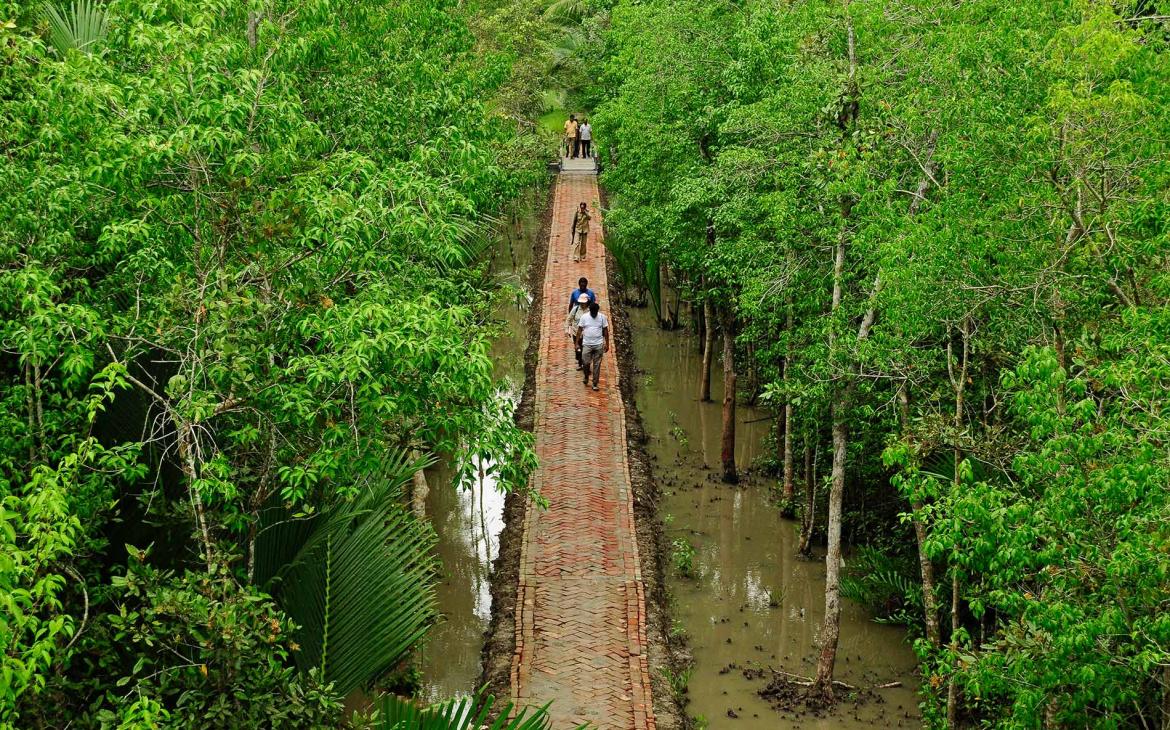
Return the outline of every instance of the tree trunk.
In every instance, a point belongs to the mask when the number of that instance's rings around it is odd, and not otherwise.
[[[706,335],[706,325],[705,314],[701,305],[697,307],[694,302],[688,302],[695,324],[696,341],[701,354]]]
[[[714,324],[709,296],[705,291],[703,305],[703,318],[705,322],[705,334],[703,342],[703,353],[700,374],[700,402],[711,402],[711,375],[714,341]]]
[[[250,49],[256,49],[258,38],[258,27],[260,20],[260,14],[254,11],[249,11],[247,19],[247,28],[246,33],[248,45]]]
[[[840,630],[840,589],[841,523],[845,482],[846,458],[849,434],[846,419],[856,377],[851,366],[839,377],[833,388],[831,411],[833,453],[828,513],[825,600],[825,614],[821,634],[821,645],[816,674],[807,695],[811,701],[827,704],[834,702],[833,677]],[[848,71],[845,93],[846,101],[838,115],[838,122],[846,140],[857,123],[859,111],[858,56],[856,50],[856,38],[851,16],[844,13]],[[850,194],[843,194],[839,200],[841,224],[834,257],[831,313],[834,319],[841,306],[844,288],[844,268],[848,236],[848,222],[856,199]],[[874,280],[869,307],[862,320],[857,336],[859,342],[866,339],[876,318],[876,300],[882,284],[880,269]],[[834,361],[839,348],[832,321],[828,333],[829,358]]]
[[[811,697],[824,703],[830,703],[834,700],[832,683],[840,630],[840,586],[841,524],[848,439],[848,429],[846,423],[844,395],[836,394],[832,409],[832,431],[833,453],[827,532],[825,603],[825,614],[821,634],[821,645],[816,674],[809,692]]]
[[[782,451],[783,497],[785,501],[790,503],[794,496],[794,472],[792,439],[793,417],[793,405],[787,392],[792,348],[790,344],[787,350],[782,369],[782,380],[786,392],[782,415],[783,433]],[[793,326],[792,305],[789,299],[786,321],[786,329],[790,336]]]
[[[952,568],[951,623],[951,637],[950,648],[953,654],[958,652],[959,604],[960,596],[960,581],[957,568]],[[958,727],[957,720],[958,709],[957,711],[958,691],[956,680],[956,673],[952,672],[948,682],[947,701],[947,725],[952,730]]]
[[[786,501],[791,501],[794,497],[795,490],[794,473],[794,459],[792,438],[793,416],[793,404],[789,401],[785,401],[783,419],[784,427],[783,450],[783,496]]]
[[[202,545],[208,574],[213,572],[213,548],[198,482],[198,465],[195,452],[197,448],[193,429],[184,421],[176,418],[176,439],[180,460],[180,465],[186,479],[199,536]]]
[[[672,317],[666,291],[668,286],[668,277],[669,273],[665,257],[659,256],[659,325],[660,329],[671,330]]]
[[[412,510],[420,520],[426,519],[426,500],[429,493],[429,488],[423,468],[419,468],[412,474],[411,501]],[[422,457],[418,449],[411,449],[411,461],[418,463],[422,463]]]
[[[815,514],[816,464],[814,449],[808,432],[806,432],[804,447],[804,508],[802,512],[802,520],[798,553],[803,557],[807,558],[811,557],[811,544]]]
[[[954,364],[952,354],[952,344],[948,338],[947,357],[948,375],[954,391],[953,434],[953,488],[956,492],[960,489],[962,452],[960,438],[962,429],[965,388],[969,363],[970,319],[965,316],[961,329],[961,354],[957,370]],[[957,566],[952,566],[951,631],[950,648],[953,654],[958,652],[959,645],[960,574]],[[958,702],[958,689],[956,679],[956,673],[952,673],[948,683],[947,702],[948,727],[957,728]]]
[[[925,548],[927,537],[926,525],[922,518],[923,506],[920,500],[912,499],[910,503],[912,511],[912,523],[915,535],[923,593],[924,620],[927,639],[935,649],[941,647],[941,633],[932,561],[926,553]],[[903,438],[909,438],[910,427],[909,410],[909,387],[904,381],[899,387],[897,392],[899,417]]]
[[[1163,667],[1162,678],[1162,704],[1161,708],[1162,716],[1162,730],[1170,730],[1170,666]]]
[[[33,366],[33,381],[35,398],[36,428],[36,432],[35,436],[37,441],[40,460],[44,460],[46,456],[43,403],[43,389],[42,372],[39,363],[34,361]]]
[[[723,381],[724,385],[721,446],[722,478],[725,483],[732,484],[739,483],[735,460],[736,399],[737,379],[735,367],[735,325],[734,316],[729,309],[725,312],[723,332]]]
[[[31,361],[25,361],[24,368],[28,431],[28,438],[29,448],[28,457],[30,465],[37,463],[39,450],[36,422],[36,410]]]

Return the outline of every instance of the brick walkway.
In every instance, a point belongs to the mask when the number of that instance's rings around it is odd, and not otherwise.
[[[605,313],[609,301],[596,176],[588,171],[565,171],[557,181],[544,287],[540,345],[536,376],[535,430],[540,465],[533,484],[550,504],[545,511],[530,503],[526,509],[516,609],[516,650],[512,665],[512,699],[520,705],[552,702],[553,730],[575,727],[587,721],[595,728],[654,730],[648,669],[644,591],[633,522],[633,507],[626,451],[624,412],[613,348],[603,358],[599,393],[583,385],[564,326],[569,297],[580,275],[588,278]],[[586,262],[572,263],[569,234],[574,210],[581,201],[589,203],[593,215]]]

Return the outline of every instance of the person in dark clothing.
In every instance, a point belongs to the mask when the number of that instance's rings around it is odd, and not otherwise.
[[[578,288],[571,291],[569,302],[570,311],[578,303],[580,295],[586,295],[589,303],[596,301],[596,296],[592,289],[588,288],[588,281],[586,277],[581,277],[578,282]]]

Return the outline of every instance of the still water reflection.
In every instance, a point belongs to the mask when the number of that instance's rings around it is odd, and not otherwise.
[[[423,681],[421,698],[432,702],[473,693],[481,673],[481,651],[491,614],[490,569],[497,555],[503,522],[504,495],[498,490],[491,462],[480,465],[478,476],[469,485],[455,486],[450,466],[442,463],[427,472],[429,488],[426,511],[437,533],[442,576],[436,595],[444,620],[432,630],[420,661]],[[540,225],[536,215],[531,211],[506,224],[487,261],[491,275],[503,288],[493,315],[498,328],[491,352],[500,394],[515,406],[522,391],[525,375],[526,317],[531,298],[523,289],[532,256],[532,243]]]

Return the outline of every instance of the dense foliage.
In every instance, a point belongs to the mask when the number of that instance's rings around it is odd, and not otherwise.
[[[0,417],[0,726],[336,726],[342,694],[393,669],[434,618],[430,530],[400,506],[401,487],[421,464],[400,454],[445,454],[466,470],[476,456],[492,456],[506,485],[521,485],[534,457],[495,391],[488,354],[490,292],[476,259],[493,213],[535,179],[531,139],[485,104],[512,71],[509,56],[479,49],[460,8],[443,0],[230,3],[183,0],[58,4],[0,1]],[[266,539],[291,524],[293,537]]]
[[[801,451],[832,455],[824,492],[814,483],[808,499],[827,499],[828,591],[814,699],[830,697],[839,605],[837,572],[842,530],[907,554],[870,564],[914,566],[905,605],[917,606],[926,716],[935,725],[1025,727],[1154,727],[1170,713],[1170,395],[1170,317],[1170,62],[1166,8],[1154,2],[1036,1],[1017,2],[715,1],[620,0],[593,15],[608,28],[597,46],[596,120],[612,199],[611,241],[643,262],[630,271],[665,272],[700,311],[699,325],[734,336],[724,363],[750,375],[748,394],[775,408],[783,495],[791,499]],[[855,511],[862,501],[900,504],[901,524],[886,510],[883,523]]]

